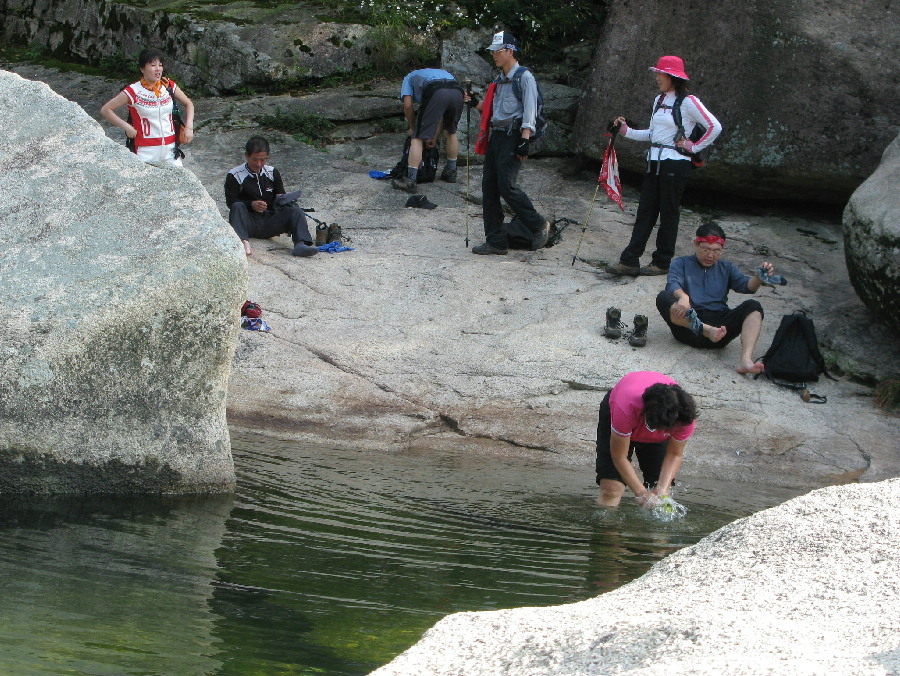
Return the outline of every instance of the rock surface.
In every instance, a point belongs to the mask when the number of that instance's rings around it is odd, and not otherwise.
[[[666,557],[640,578],[616,590],[587,601],[564,606],[452,614],[438,622],[420,642],[387,665],[373,672],[373,676],[440,676],[512,674],[519,676],[585,676],[591,674],[801,675],[824,674],[882,675],[900,673],[900,623],[895,612],[900,602],[900,519],[896,518],[900,494],[900,479],[882,483],[821,489],[726,526],[696,544]]]
[[[900,373],[900,346],[893,331],[872,315],[853,293],[845,270],[839,225],[783,213],[744,214],[712,209],[730,235],[729,257],[747,271],[768,258],[791,281],[787,287],[761,290],[758,295],[768,315],[756,354],[765,352],[781,315],[805,308],[813,317],[822,344],[837,370],[855,374],[838,382],[822,381],[812,389],[829,397],[827,406],[804,405],[796,394],[735,374],[738,344],[712,353],[676,344],[655,312],[654,300],[661,278],[616,279],[603,272],[603,262],[614,261],[628,237],[637,191],[627,190],[625,215],[599,196],[582,241],[580,226],[570,225],[558,247],[500,257],[476,257],[465,247],[482,241],[480,208],[466,204],[465,168],[457,185],[438,182],[420,187],[437,209],[403,209],[408,195],[368,176],[370,169],[389,169],[396,161],[404,137],[385,133],[316,150],[278,132],[260,129],[253,120],[260,98],[197,99],[200,130],[186,162],[224,210],[222,187],[226,170],[241,161],[245,138],[260,131],[272,138],[272,162],[280,168],[289,189],[300,188],[317,219],[339,224],[356,251],[299,260],[290,257],[288,237],[256,242],[250,262],[249,297],[263,306],[272,334],[242,332],[229,391],[230,423],[363,450],[467,448],[474,452],[514,455],[585,467],[585,481],[591,483],[597,408],[605,390],[629,371],[649,368],[669,373],[698,397],[702,413],[700,431],[689,447],[684,474],[809,488],[860,479],[872,481],[900,475],[896,417],[873,407],[870,388],[858,382],[882,380]],[[566,159],[530,160],[520,178],[547,217],[587,218],[597,175],[580,171]],[[600,336],[605,308],[618,305],[627,324],[638,312],[650,316],[649,344],[641,350]],[[102,84],[30,67],[19,70],[48,80],[95,112],[99,104],[85,97]],[[686,253],[700,214],[685,211],[678,248]],[[471,168],[469,199],[480,199],[480,168]]]
[[[661,0],[645,0],[638,6],[626,0],[613,0],[598,39],[592,72],[586,85],[575,129],[578,150],[601,157],[607,121],[622,113],[646,129],[656,88],[649,68],[663,54],[678,54],[684,58],[692,89],[720,120],[725,130],[716,143],[710,164],[696,183],[746,196],[780,197],[843,205],[853,190],[875,170],[882,152],[900,130],[894,108],[900,81],[895,65],[900,54],[895,10],[890,3],[869,4],[864,13],[856,6],[835,0],[805,0],[789,3],[760,0],[678,5]],[[617,143],[620,162],[623,167],[643,172],[646,143]]]
[[[354,24],[321,22],[306,4],[258,6],[247,3],[235,3],[217,8],[216,13],[187,9],[178,3],[154,3],[153,10],[110,0],[88,0],[58,3],[47,0],[0,0],[0,34],[6,40],[42,45],[50,53],[64,58],[75,57],[94,63],[125,59],[130,62],[143,48],[151,46],[162,50],[170,59],[166,65],[189,88],[203,88],[214,93],[261,85],[284,84],[306,77],[319,78],[373,65],[368,27]]]
[[[152,168],[104,135],[103,129],[79,108],[42,85],[0,70],[0,193],[0,309],[5,320],[0,328],[0,362],[4,375],[0,388],[0,493],[26,492],[47,493],[197,492],[229,490],[235,481],[225,417],[225,401],[237,330],[238,310],[245,295],[247,271],[242,249],[205,190],[189,171]]]
[[[843,228],[846,261],[851,283],[865,304],[876,314],[900,330],[900,194],[897,189],[900,184],[900,135],[887,149],[878,168],[853,194],[844,211]]]

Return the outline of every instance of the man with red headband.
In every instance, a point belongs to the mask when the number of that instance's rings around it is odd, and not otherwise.
[[[764,282],[758,275],[750,276],[742,274],[732,262],[719,260],[726,242],[724,231],[716,222],[708,222],[696,229],[695,255],[674,258],[669,268],[666,288],[658,294],[656,304],[661,315],[678,341],[698,348],[713,349],[722,348],[739,335],[741,339],[741,355],[736,369],[737,373],[754,374],[761,372],[764,367],[762,363],[753,363],[752,354],[759,337],[764,313],[759,301],[748,299],[732,310],[727,304],[728,291],[747,294],[755,293]],[[770,262],[763,262],[760,267],[765,275],[773,275],[774,267]]]

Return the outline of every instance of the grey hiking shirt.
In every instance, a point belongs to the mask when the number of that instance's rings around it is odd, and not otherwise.
[[[536,131],[535,122],[537,107],[537,83],[531,71],[525,71],[521,76],[520,83],[522,95],[522,103],[516,97],[513,85],[510,78],[502,74],[495,80],[497,84],[492,105],[491,126],[506,126],[514,120],[522,120],[521,127]],[[517,61],[510,70],[509,75],[513,75],[519,66]]]

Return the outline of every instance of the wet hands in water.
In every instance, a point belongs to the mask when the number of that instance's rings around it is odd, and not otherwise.
[[[655,494],[649,491],[637,497],[638,502],[642,508],[651,510],[660,504],[660,498]]]

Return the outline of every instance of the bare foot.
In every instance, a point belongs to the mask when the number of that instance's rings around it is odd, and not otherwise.
[[[244,248],[245,254],[249,256],[250,255],[252,254],[252,248],[249,241],[245,240],[241,240]]]
[[[727,328],[723,326],[721,327],[714,327],[704,324],[703,327],[703,335],[709,339],[713,343],[719,342],[723,338],[724,338],[727,332]]]
[[[750,362],[741,362],[736,368],[736,372],[743,374],[758,374],[764,371],[764,364],[761,362],[756,363]]]

